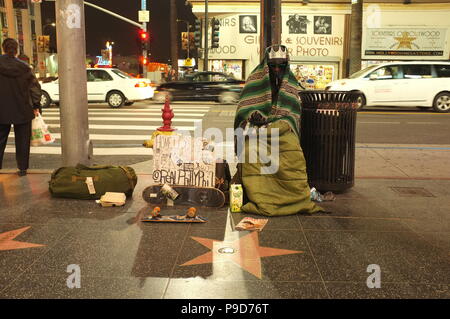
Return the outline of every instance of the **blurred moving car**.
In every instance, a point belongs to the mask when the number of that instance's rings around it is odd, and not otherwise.
[[[87,84],[88,102],[107,102],[111,108],[117,108],[124,105],[128,106],[139,100],[151,99],[154,94],[154,89],[149,79],[141,79],[135,78],[121,70],[112,68],[108,69],[104,68],[89,68],[87,71]],[[49,107],[52,102],[58,104],[59,102],[59,86],[58,79],[54,81],[41,83],[42,92],[41,105],[44,108]]]
[[[156,88],[153,100],[159,103],[164,103],[166,96],[169,96],[170,100],[192,100],[217,101],[222,104],[229,104],[236,103],[239,99],[241,91],[246,81],[237,80],[221,72],[198,72],[192,74],[186,75],[183,80],[167,82],[160,85]]]
[[[361,93],[358,103],[358,109],[367,106],[403,106],[408,107],[413,106],[421,108],[432,108],[437,112],[450,112],[450,62],[439,62],[412,61],[410,62],[394,62],[372,65],[351,75],[348,79],[342,79],[329,83],[325,90],[342,91],[360,91]]]

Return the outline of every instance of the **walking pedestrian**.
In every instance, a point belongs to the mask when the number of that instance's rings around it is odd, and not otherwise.
[[[30,144],[31,134],[31,122],[39,113],[41,94],[40,85],[28,64],[16,58],[18,51],[18,41],[8,38],[3,41],[2,46],[5,55],[0,55],[0,95],[2,98],[2,102],[0,106],[0,170],[2,167],[3,158],[10,130],[12,125],[14,126],[16,153],[16,158],[19,176],[25,176],[29,167]]]
[[[177,80],[177,76],[176,71],[175,69],[171,69],[168,75],[168,82],[175,81]]]

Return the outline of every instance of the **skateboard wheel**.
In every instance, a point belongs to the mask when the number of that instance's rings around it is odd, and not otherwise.
[[[152,210],[151,215],[153,217],[159,217],[160,215],[160,211],[161,211],[160,207],[156,207]]]
[[[197,214],[197,209],[193,207],[192,207],[188,209],[186,215],[187,217],[191,218],[195,218]]]

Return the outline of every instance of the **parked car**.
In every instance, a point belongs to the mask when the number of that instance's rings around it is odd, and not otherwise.
[[[174,81],[163,83],[156,88],[153,100],[159,103],[163,103],[168,95],[171,100],[194,100],[217,101],[220,103],[225,104],[236,103],[238,100],[245,81],[237,80],[232,77],[220,72],[198,72],[192,74],[186,75],[184,79],[180,81]]]
[[[104,68],[89,68],[87,71],[87,84],[88,102],[107,102],[111,108],[117,108],[124,105],[128,106],[139,100],[151,99],[154,94],[154,89],[151,84],[150,80],[144,79],[137,79],[118,69],[112,68],[108,69]],[[52,102],[58,104],[59,102],[59,84],[57,80],[46,83],[42,81],[41,86],[42,90],[41,107],[49,107]]]
[[[325,90],[342,91],[362,91],[358,103],[359,108],[366,106],[402,106],[409,107],[413,106],[421,108],[432,108],[437,112],[450,112],[450,62],[438,62],[413,61],[409,62],[394,62],[372,65],[351,75],[348,79],[342,79],[329,83]]]

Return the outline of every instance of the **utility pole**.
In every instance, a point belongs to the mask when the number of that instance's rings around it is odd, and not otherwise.
[[[208,66],[208,31],[209,27],[208,8],[208,0],[205,0],[205,12],[204,31],[204,60],[203,71],[208,71],[209,67]]]
[[[351,10],[351,34],[350,39],[349,62],[349,75],[353,74],[361,69],[361,57],[362,35],[362,22],[363,8],[363,4],[362,0],[352,0]]]
[[[147,0],[142,0],[141,3],[141,10],[145,11],[146,9],[147,11]],[[147,43],[144,49],[143,50],[143,58],[146,59],[148,58],[148,47],[147,49],[148,42]],[[146,78],[147,78],[147,71],[148,73],[147,64],[146,66],[143,62],[143,77]],[[146,34],[147,32],[147,22],[143,22],[142,25],[142,29]],[[150,40],[146,40],[148,41]]]
[[[277,44],[281,44],[281,26],[282,22],[281,15],[281,4],[282,0],[273,0],[273,7],[271,24],[272,26],[272,45]]]
[[[270,46],[276,44],[281,44],[281,0],[261,0],[260,9],[260,15],[261,19],[260,26],[260,55],[261,61],[264,57],[265,49]]]
[[[177,16],[177,12],[176,1],[174,0],[170,0],[170,21],[171,43],[171,53],[172,65],[172,69],[174,69],[176,73],[176,77],[178,78],[178,39]]]
[[[82,0],[58,0],[55,4],[57,31],[58,63],[59,67],[59,81],[60,103],[62,158],[63,166],[74,166],[79,163],[85,164],[89,165],[92,157],[92,144],[89,138],[87,91],[86,59],[84,6]]]

